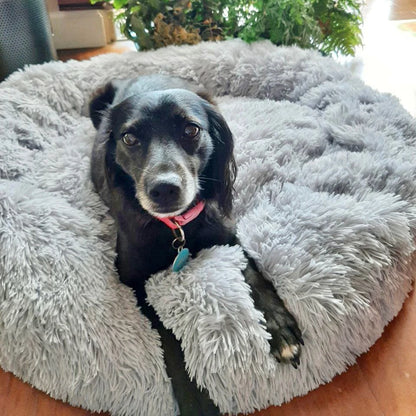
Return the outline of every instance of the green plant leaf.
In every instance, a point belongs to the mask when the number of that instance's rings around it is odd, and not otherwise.
[[[160,46],[165,43],[160,41],[160,36],[173,36],[168,33],[170,29],[192,33],[214,33],[221,38],[230,38],[239,37],[249,42],[261,39],[269,39],[277,45],[296,45],[306,48],[315,48],[326,54],[335,53],[354,54],[355,48],[361,44],[361,30],[362,18],[360,8],[364,0],[168,0],[104,0],[122,12],[116,18],[121,22],[127,37],[139,43],[141,49],[148,49],[154,47],[155,19],[160,12],[163,16],[163,22],[171,28],[164,34],[158,33]],[[89,0],[94,4],[99,0]]]
[[[129,0],[113,0],[113,5],[115,9],[118,9],[123,8],[127,6],[129,2]]]

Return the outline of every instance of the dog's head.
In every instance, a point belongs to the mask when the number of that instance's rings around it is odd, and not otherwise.
[[[204,94],[198,94],[188,89],[183,81],[161,77],[143,77],[133,81],[121,81],[111,82],[98,92],[90,103],[90,116],[99,133],[108,135],[107,152],[111,153],[112,159],[121,170],[131,178],[135,189],[135,195],[141,206],[152,215],[161,217],[178,215],[184,212],[197,199],[216,200],[223,213],[228,216],[232,207],[232,188],[236,170],[233,155],[233,141],[231,132],[224,119]]]

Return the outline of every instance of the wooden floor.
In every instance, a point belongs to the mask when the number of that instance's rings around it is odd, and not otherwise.
[[[67,61],[70,59],[81,60],[85,60],[95,56],[110,53],[118,53],[120,54],[125,52],[137,50],[133,42],[125,40],[127,41],[120,41],[113,43],[101,48],[80,49],[62,50],[58,50],[58,58],[63,61]]]
[[[323,386],[303,397],[297,398],[280,407],[271,408],[255,413],[255,416],[416,416],[416,297],[413,293],[406,302],[398,317],[387,327],[381,339],[345,373],[336,377],[331,383]],[[84,410],[75,408],[56,400],[22,382],[12,375],[0,370],[0,416],[89,416],[96,415]],[[380,78],[380,66],[377,61],[369,62],[373,58],[370,39],[367,44],[370,51],[364,59],[364,65],[370,69],[364,72],[363,78],[374,87],[391,92],[398,96],[411,112],[415,115],[414,106],[414,94],[409,97],[409,91],[414,92],[415,81],[414,70],[410,75],[408,83],[403,85],[404,78],[399,73],[393,74],[402,84],[389,83],[386,78]],[[416,0],[370,0],[368,6],[376,6],[383,10],[389,7],[389,15],[384,19],[416,19]],[[119,42],[104,48],[88,50],[61,51],[59,55],[62,60],[75,59],[85,59],[98,54],[113,52],[118,53],[135,49],[131,42]],[[409,21],[404,23],[412,33],[416,33],[415,23]],[[396,62],[398,71],[403,69],[402,62]],[[416,56],[416,49],[407,52]],[[377,21],[379,25],[383,23],[380,19]],[[382,54],[386,55],[386,47]],[[389,59],[388,54],[383,59]]]

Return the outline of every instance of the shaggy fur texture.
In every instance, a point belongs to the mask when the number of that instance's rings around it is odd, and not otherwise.
[[[175,415],[176,407],[164,367],[158,338],[136,306],[133,293],[118,282],[114,267],[114,226],[101,200],[94,192],[89,177],[89,157],[95,132],[83,109],[92,91],[112,78],[164,72],[201,83],[218,95],[235,96],[218,99],[219,107],[235,135],[238,170],[235,207],[240,240],[295,315],[304,334],[305,344],[299,370],[277,365],[268,353],[267,335],[241,276],[244,260],[241,248],[219,246],[202,252],[179,273],[162,272],[154,276],[147,284],[148,297],[163,321],[181,339],[190,375],[207,388],[222,411],[244,412],[282,402],[311,390],[343,370],[376,341],[386,324],[397,314],[412,284],[408,273],[416,228],[416,124],[393,97],[372,91],[327,57],[294,48],[277,48],[265,41],[248,46],[239,40],[216,44],[203,44],[192,47],[172,47],[154,52],[98,57],[86,62],[51,63],[14,74],[0,86],[0,365],[53,396],[93,410],[109,410],[115,415]]]

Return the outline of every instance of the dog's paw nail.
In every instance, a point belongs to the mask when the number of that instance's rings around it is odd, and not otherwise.
[[[279,354],[277,353],[279,352],[274,351],[276,352],[272,352],[272,353],[274,357],[278,363],[281,363],[281,359]]]

